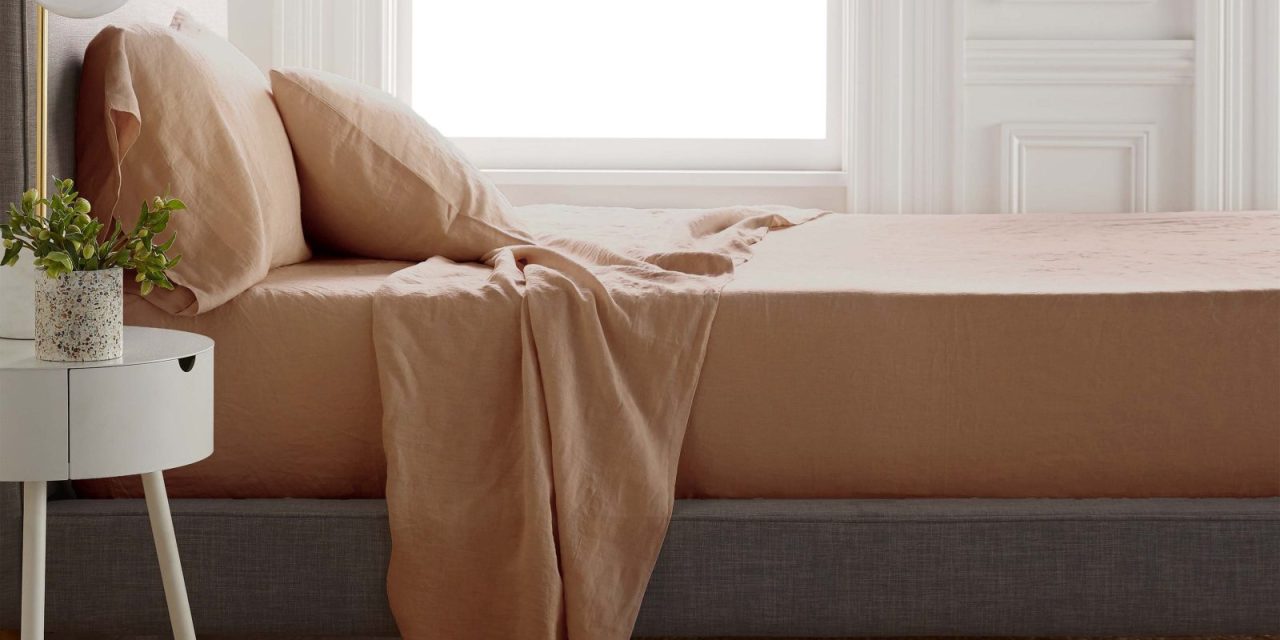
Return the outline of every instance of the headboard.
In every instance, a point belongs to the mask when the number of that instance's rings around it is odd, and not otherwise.
[[[119,10],[97,19],[75,20],[49,14],[49,174],[63,178],[75,176],[75,113],[80,70],[84,51],[89,41],[106,25],[145,22],[168,24],[177,8],[184,7],[203,24],[220,33],[227,33],[227,0],[133,0]],[[0,97],[0,213],[25,190],[34,186],[35,138],[35,24],[36,6],[34,0],[0,1]]]

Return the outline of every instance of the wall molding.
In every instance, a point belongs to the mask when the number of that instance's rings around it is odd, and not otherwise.
[[[325,5],[307,0],[275,0],[273,7],[272,24],[272,67],[294,67],[321,68],[324,64]]]
[[[970,85],[993,84],[1097,84],[1189,85],[1194,83],[1196,70],[1196,46],[1193,40],[968,40],[965,49],[965,82]]]
[[[383,39],[378,48],[381,74],[379,84],[387,92],[407,101],[409,97],[409,84],[407,80],[407,68],[401,68],[400,59],[411,51],[411,24],[410,19],[411,3],[407,0],[384,0],[380,5],[381,32]]]
[[[408,0],[273,0],[272,66],[295,66],[329,71],[401,96],[407,73],[398,63],[402,48],[407,46],[409,4]]]
[[[1248,8],[1246,0],[1196,0],[1196,50],[1197,55],[1195,195],[1196,208],[1204,210],[1227,210],[1243,208],[1244,200],[1244,175],[1242,168],[1245,147],[1246,89],[1242,81],[1249,63],[1244,54],[1246,33],[1243,19]]]
[[[939,213],[960,211],[963,206],[963,117],[964,3],[960,2],[938,2],[934,0],[849,0],[846,6],[846,120],[850,127],[846,139],[845,169],[849,176],[848,209],[855,212],[896,213]]]
[[[1280,209],[1280,36],[1280,2],[1263,2],[1256,5],[1252,19],[1254,43],[1253,53],[1254,57],[1252,80],[1254,91],[1254,129],[1252,139],[1254,143],[1254,183],[1252,209]]]
[[[1197,81],[1196,104],[1196,207],[1207,210],[1236,210],[1277,207],[1277,181],[1280,177],[1280,94],[1280,47],[1276,41],[1280,28],[1280,9],[1273,0],[1196,0]]]
[[[1129,150],[1130,177],[1129,212],[1147,212],[1150,206],[1150,186],[1155,182],[1151,170],[1156,125],[1150,124],[1115,124],[1069,123],[1020,124],[1008,123],[1001,126],[1002,148],[1001,156],[1002,172],[1002,213],[1026,213],[1027,187],[1026,183],[1028,152],[1033,149],[1115,148]]]

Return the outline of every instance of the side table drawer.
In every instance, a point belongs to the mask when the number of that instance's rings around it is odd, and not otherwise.
[[[67,371],[59,369],[30,371],[0,371],[0,482],[47,480],[64,480],[68,478],[67,433]]]
[[[189,358],[117,367],[73,369],[69,373],[69,425],[70,474],[73,479],[108,477],[139,474],[187,465],[209,456],[213,449],[213,404],[214,358],[212,349]]]

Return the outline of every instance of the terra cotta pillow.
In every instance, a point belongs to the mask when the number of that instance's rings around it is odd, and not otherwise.
[[[495,248],[531,242],[529,234],[513,221],[507,199],[444,137],[406,105],[383,92],[328,73],[299,70],[275,70],[270,73],[273,92],[294,149],[302,192],[303,221],[308,237],[315,242],[344,253],[384,259],[423,260],[438,255],[457,261],[476,261]]]
[[[165,193],[183,200],[189,209],[173,215],[169,227],[180,235],[173,250],[184,258],[170,273],[176,291],[156,290],[146,299],[171,312],[189,315],[211,310],[262,279],[270,268],[305,261],[310,255],[301,227],[299,191],[291,147],[271,95],[268,80],[255,65],[228,42],[180,13],[170,28],[144,24],[106,27],[88,46],[81,80],[77,129],[77,185],[99,217],[116,216],[130,229],[137,219],[141,202]]]

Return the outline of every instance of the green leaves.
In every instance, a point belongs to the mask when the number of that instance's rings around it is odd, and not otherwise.
[[[156,245],[157,236],[166,230],[172,212],[186,209],[186,204],[176,198],[158,197],[141,204],[138,221],[127,234],[121,222],[114,219],[110,233],[105,233],[108,225],[91,217],[92,204],[74,191],[74,181],[54,179],[55,194],[41,199],[35,189],[24,192],[20,202],[9,206],[7,223],[0,223],[0,236],[3,240],[4,251],[0,266],[9,266],[17,262],[24,248],[35,256],[34,264],[52,278],[75,271],[87,271],[120,267],[134,271],[143,296],[155,288],[174,289],[166,272],[178,264],[181,256],[168,257],[167,253],[174,245],[176,234],[172,234],[166,241]],[[47,215],[40,215],[41,208],[47,209]]]
[[[38,257],[35,261],[36,266],[46,271],[50,277],[53,277],[74,271],[76,266],[71,256],[62,251],[52,251],[42,257]]]

